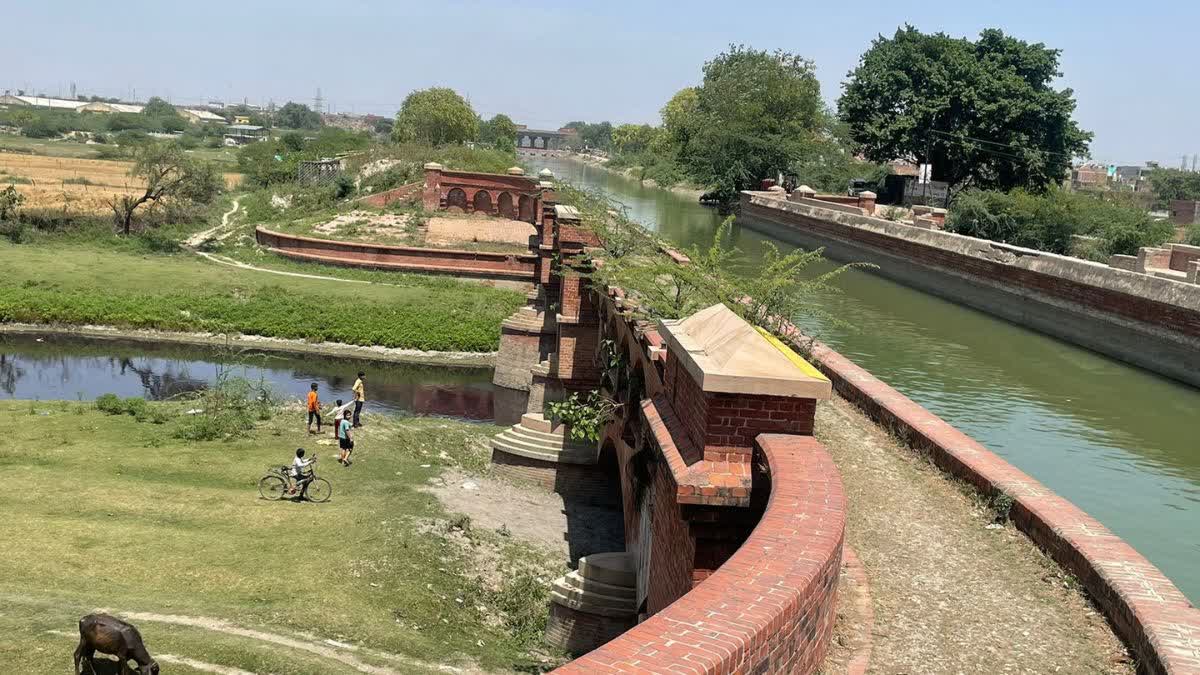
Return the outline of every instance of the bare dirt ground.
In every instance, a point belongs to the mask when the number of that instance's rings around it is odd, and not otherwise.
[[[619,512],[603,507],[566,503],[559,494],[527,486],[516,486],[493,477],[468,475],[451,469],[441,476],[441,481],[426,488],[440,499],[447,511],[469,515],[473,524],[496,530],[503,528],[512,533],[513,538],[538,544],[565,557],[578,550],[595,551],[624,550],[623,528]]]
[[[447,245],[470,242],[481,242],[485,241],[505,243],[520,246],[527,246],[530,238],[536,234],[536,228],[531,224],[525,222],[500,218],[461,217],[457,218],[434,217],[427,222],[427,241],[434,244]]]
[[[847,402],[836,398],[817,407],[817,437],[827,446],[841,473],[848,497],[847,543],[856,551],[866,572],[871,611],[855,605],[862,592],[861,584],[843,577],[834,645],[823,671],[830,673],[864,672],[853,665],[856,656],[869,648],[868,673],[1131,673],[1135,671],[1123,645],[1069,577],[1011,525],[990,528],[992,512],[912,450],[901,446]],[[868,614],[872,628],[864,629]]]

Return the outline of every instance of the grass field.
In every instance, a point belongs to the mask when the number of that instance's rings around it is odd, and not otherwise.
[[[236,332],[274,337],[444,351],[492,351],[498,348],[500,323],[525,301],[522,293],[448,279],[396,274],[387,275],[388,286],[283,277],[221,266],[182,252],[171,255],[144,254],[85,243],[60,243],[50,240],[19,246],[0,239],[0,322],[88,324],[181,331]],[[122,244],[133,243],[108,235]]]
[[[29,154],[65,158],[94,159],[103,159],[104,148],[113,146],[85,144],[73,141],[56,139],[37,139],[14,135],[5,134],[0,136],[0,156],[7,154]],[[197,158],[235,166],[237,161],[236,148],[210,148],[202,147],[186,151],[190,155]]]
[[[332,461],[333,452],[304,433],[299,408],[260,423],[242,439],[230,442],[180,442],[171,434],[177,418],[160,425],[102,413],[88,402],[0,402],[0,472],[6,480],[0,563],[0,658],[8,672],[69,672],[78,617],[99,607],[129,616],[138,624],[152,653],[177,659],[164,664],[164,672],[205,672],[182,664],[181,658],[259,673],[331,674],[348,672],[421,673],[442,662],[497,671],[531,667],[536,636],[507,625],[514,607],[545,614],[544,596],[529,592],[531,576],[562,573],[553,556],[491,531],[470,530],[470,540],[498,551],[503,581],[499,586],[481,580],[476,557],[447,535],[449,518],[435,497],[418,489],[448,466],[479,466],[487,461],[484,440],[493,428],[438,419],[373,417],[359,435],[355,466],[345,470]],[[268,466],[288,463],[297,444],[321,453],[318,473],[333,483],[333,499],[325,504],[261,501],[255,483]]]
[[[114,195],[133,194],[145,186],[140,180],[129,175],[131,162],[4,153],[0,153],[0,186],[13,182],[26,199],[23,208],[33,210],[64,210],[71,213],[90,214],[109,212],[108,202]],[[227,186],[233,188],[240,184],[241,174],[227,173],[225,177]]]

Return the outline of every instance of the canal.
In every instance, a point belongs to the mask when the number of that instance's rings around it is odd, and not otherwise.
[[[320,397],[326,410],[339,398],[349,401],[357,371],[367,372],[367,413],[436,415],[475,421],[493,421],[497,407],[490,368],[467,368],[393,363],[321,356],[242,351],[236,354],[211,348],[95,340],[46,335],[41,336],[0,336],[0,399],[45,400],[92,400],[107,392],[123,397],[140,396],[152,400],[167,400],[201,390],[222,377],[239,377],[266,384],[273,392],[289,400],[302,401],[313,382],[318,384]]]
[[[816,327],[820,339],[1096,517],[1159,567],[1196,604],[1200,596],[1200,391],[962,306],[923,293],[860,270],[850,270],[838,280],[842,293],[825,298],[825,306],[854,328]],[[600,190],[624,205],[632,218],[682,246],[708,245],[721,217],[692,198],[643,185],[610,171],[570,159],[526,159],[530,169],[550,168],[558,177],[584,187]],[[744,218],[735,222],[731,238],[750,261],[760,258],[767,242],[785,251],[795,249],[785,228]]]

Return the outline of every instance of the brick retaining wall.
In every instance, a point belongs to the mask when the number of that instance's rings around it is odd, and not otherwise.
[[[390,246],[377,244],[346,242],[306,237],[275,232],[258,227],[255,232],[258,244],[276,253],[293,259],[339,265],[458,276],[532,282],[535,276],[536,255],[518,254],[478,251]]]
[[[879,423],[895,431],[912,446],[930,453],[936,464],[945,472],[969,482],[985,494],[1006,493],[1014,499],[1011,515],[1014,524],[1065,569],[1075,575],[1114,626],[1117,633],[1133,649],[1144,672],[1200,673],[1200,613],[1153,564],[1096,520],[957,429],[903,395],[827,346],[818,343],[813,350],[813,361],[833,382],[836,390]]]
[[[1200,286],[1117,269],[1102,264],[944,232],[774,198],[766,193],[743,192],[742,213],[783,228],[785,234],[805,245],[826,247],[828,256],[843,260],[879,263],[879,274],[919,289],[967,305],[1196,386],[1200,386],[1200,359],[1194,358],[1200,347]]]
[[[676,601],[616,639],[555,671],[562,674],[657,672],[723,673],[814,672],[824,660],[836,615],[836,591],[845,525],[845,496],[839,474],[828,453],[813,437],[765,434],[757,438],[757,448],[770,466],[772,485],[765,513],[745,543],[714,573]]]

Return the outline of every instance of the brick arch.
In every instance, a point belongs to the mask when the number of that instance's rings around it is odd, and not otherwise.
[[[489,214],[492,212],[492,200],[490,194],[487,190],[477,190],[473,196],[472,200],[472,204],[474,212]]]
[[[459,212],[465,212],[467,208],[467,197],[465,191],[459,188],[453,188],[447,193],[446,200],[446,207],[447,211],[457,208]]]
[[[498,197],[497,204],[499,215],[504,218],[511,219],[516,219],[517,214],[512,195],[507,192],[501,192]]]
[[[522,221],[533,223],[535,222],[534,205],[534,201],[532,197],[528,195],[523,194],[519,196],[518,205],[518,219]]]

